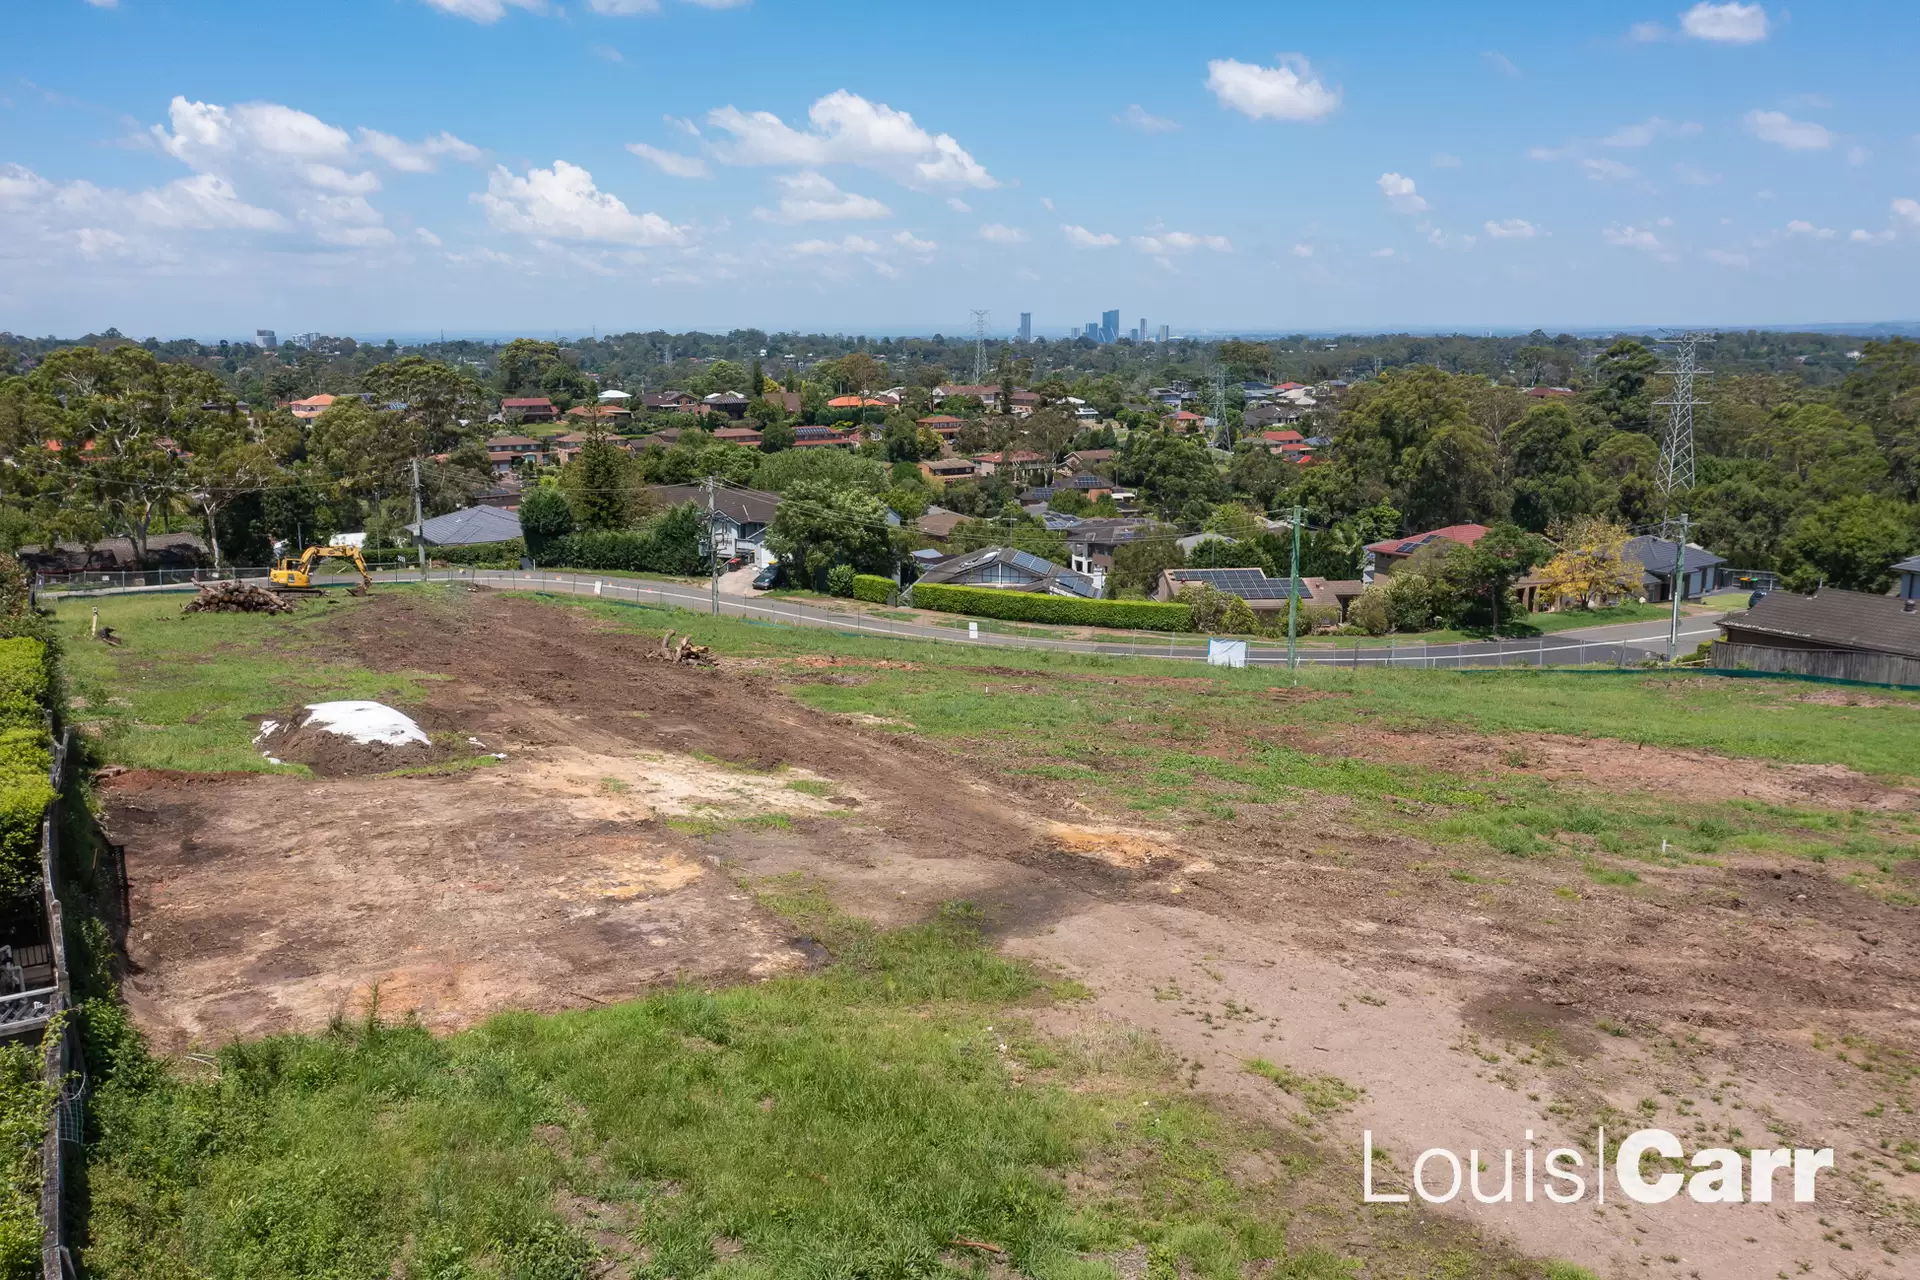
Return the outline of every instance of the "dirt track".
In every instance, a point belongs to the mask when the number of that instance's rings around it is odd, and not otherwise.
[[[1534,1253],[1567,1257],[1607,1274],[1740,1277],[1866,1266],[1870,1275],[1919,1274],[1920,1223],[1906,1197],[1920,1192],[1893,1149],[1920,1138],[1908,1090],[1920,1034],[1914,913],[1886,906],[1810,863],[1649,870],[1636,893],[1557,897],[1545,868],[1506,858],[1478,884],[1447,877],[1422,844],[1348,831],[1335,800],[1303,801],[1180,832],[1117,831],[1041,784],[987,775],[943,749],[801,708],[766,673],[680,669],[645,660],[649,639],[602,629],[583,613],[479,593],[460,603],[389,594],[336,619],[337,641],[368,666],[444,674],[413,714],[430,727],[457,728],[509,756],[500,766],[440,778],[120,777],[110,794],[134,881],[131,997],[142,1023],[166,1045],[319,1024],[379,988],[383,1010],[414,1008],[435,1027],[457,1027],[500,1008],[552,1008],[619,999],[678,976],[715,981],[804,967],[815,950],[758,910],[725,872],[816,876],[850,909],[887,922],[916,918],[955,896],[982,903],[1008,946],[1083,977],[1100,1013],[1152,1028],[1200,1067],[1199,1086],[1276,1123],[1300,1108],[1240,1065],[1253,1055],[1364,1087],[1363,1098],[1313,1131],[1351,1151],[1356,1185],[1330,1198],[1357,1201],[1359,1129],[1394,1151],[1521,1147],[1528,1127],[1575,1139],[1597,1118],[1647,1116],[1698,1146],[1737,1128],[1730,1145],[1833,1144],[1839,1165],[1816,1206],[1573,1208],[1520,1205],[1455,1208]],[[1867,1073],[1837,1057],[1847,1035],[1877,1048],[1884,1068]],[[1804,802],[1814,781],[1740,764],[1723,773],[1769,778]],[[708,817],[782,816],[713,832]],[[1841,785],[1828,804],[1873,803]],[[1491,748],[1462,741],[1446,749],[1476,757]]]

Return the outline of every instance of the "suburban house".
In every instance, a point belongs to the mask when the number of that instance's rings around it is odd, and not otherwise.
[[[1629,540],[1623,548],[1623,559],[1641,564],[1643,593],[1649,602],[1664,602],[1674,598],[1673,584],[1676,550],[1681,553],[1681,599],[1697,599],[1711,590],[1716,578],[1715,569],[1726,561],[1692,544],[1677,549],[1675,542],[1643,534]]]
[[[915,522],[917,528],[931,538],[942,542],[950,536],[959,523],[968,518],[962,514],[932,504]]]
[[[1920,554],[1893,565],[1893,569],[1899,576],[1896,592],[1898,598],[1909,601],[1920,599]]]
[[[777,404],[783,413],[790,415],[800,414],[804,407],[803,396],[797,392],[786,391],[776,386],[770,386],[763,392],[763,398]]]
[[[943,484],[952,480],[973,478],[978,472],[972,460],[964,458],[935,458],[922,461],[917,465],[920,472],[928,481]]]
[[[931,430],[943,440],[950,442],[956,439],[965,425],[965,420],[956,416],[944,414],[936,414],[918,418],[915,425]]]
[[[815,448],[826,447],[852,449],[859,444],[857,433],[843,433],[833,427],[813,425],[795,427],[793,448]]]
[[[509,473],[521,460],[527,460],[538,466],[545,461],[544,447],[540,441],[523,435],[506,435],[489,438],[485,443],[492,470],[497,474]]]
[[[1154,600],[1175,601],[1181,589],[1191,584],[1204,584],[1244,600],[1261,620],[1263,628],[1272,626],[1276,617],[1282,620],[1293,592],[1288,579],[1270,578],[1259,568],[1187,569],[1164,569],[1152,593]],[[1329,604],[1344,607],[1332,584],[1318,578],[1300,578],[1297,587],[1301,605]]]
[[[287,407],[294,417],[303,421],[310,421],[316,418],[336,401],[337,397],[324,393],[302,399],[291,401]]]
[[[1072,571],[1089,576],[1104,589],[1106,575],[1113,567],[1114,554],[1117,548],[1144,532],[1156,528],[1154,522],[1149,519],[1117,517],[1087,517],[1080,520],[1065,534]]]
[[[559,416],[559,411],[547,396],[504,398],[501,403],[501,413],[506,420],[524,423],[542,423],[555,421]]]
[[[1207,421],[1206,416],[1185,410],[1181,410],[1172,415],[1170,420],[1175,431],[1183,433],[1201,428]]]
[[[1565,399],[1573,397],[1575,393],[1572,389],[1563,387],[1533,387],[1527,389],[1524,394],[1531,398],[1542,399]]]
[[[980,587],[1096,599],[1100,592],[1091,579],[1031,553],[1004,547],[992,547],[948,557],[925,568],[918,582],[945,585]]]
[[[478,505],[427,519],[421,524],[409,524],[405,527],[409,535],[417,534],[427,546],[463,546],[495,543],[520,538],[522,534],[519,518],[515,513],[496,506]]]
[[[759,429],[751,427],[722,427],[712,430],[712,437],[715,441],[757,448],[763,443],[763,434]]]
[[[1110,479],[1090,473],[1080,473],[1065,477],[1056,478],[1048,485],[1028,490],[1022,501],[1048,503],[1057,495],[1066,492],[1078,492],[1093,502],[1112,494],[1114,486]]]
[[[1088,449],[1075,451],[1068,454],[1065,460],[1065,468],[1068,474],[1092,469],[1098,466],[1112,464],[1116,451],[1112,449]]]
[[[702,399],[701,404],[711,413],[720,413],[737,420],[743,417],[750,402],[747,397],[729,391],[710,394]]]
[[[1489,531],[1485,525],[1466,523],[1368,544],[1364,549],[1371,561],[1374,572],[1390,573],[1395,565],[1410,557],[1423,547],[1437,540],[1444,540],[1465,546],[1472,546]]]
[[[577,421],[596,422],[609,429],[623,426],[630,421],[631,413],[622,405],[614,404],[577,405],[567,411],[567,418]]]
[[[716,487],[712,498],[714,536],[720,558],[724,560],[741,555],[752,556],[756,565],[762,567],[772,563],[775,557],[764,547],[764,538],[779,504],[779,495],[771,492]],[[650,490],[663,507],[693,503],[705,512],[708,504],[708,491],[703,484],[652,486]]]
[[[978,473],[984,475],[1000,475],[1011,483],[1019,484],[1044,473],[1051,465],[1043,455],[1035,452],[1010,450],[986,452],[974,455],[973,459]]]
[[[1725,637],[1714,645],[1712,663],[1717,667],[1818,675],[1874,682],[1920,686],[1920,600],[1823,588],[1811,596],[1782,591],[1766,594],[1745,612],[1727,615],[1719,621]]]

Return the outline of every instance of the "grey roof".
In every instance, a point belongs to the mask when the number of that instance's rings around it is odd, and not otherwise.
[[[752,524],[766,525],[771,523],[780,499],[777,493],[756,490],[719,487],[715,495],[714,510],[732,520],[737,527]],[[708,503],[705,485],[691,484],[687,485],[655,485],[651,490],[664,505],[673,506],[693,503],[704,509]]]
[[[992,547],[949,557],[927,568],[919,581],[938,584],[952,582],[995,563],[1008,565],[1033,576],[1028,585],[1011,589],[1053,592],[1057,587],[1059,592],[1091,599],[1099,594],[1090,579],[1034,554],[1007,547]]]
[[[1140,531],[1152,528],[1155,522],[1150,519],[1134,517],[1087,517],[1066,533],[1069,546],[1084,546],[1092,544],[1118,544],[1132,540]]]
[[[1920,573],[1920,555],[1915,555],[1892,566],[1894,572],[1907,572]]]
[[[1643,535],[1628,540],[1623,549],[1623,558],[1640,563],[1647,577],[1664,580],[1672,574],[1675,555],[1675,542],[1648,535]],[[1724,559],[1691,544],[1687,544],[1683,553],[1683,573],[1688,574],[1725,563]]]
[[[1170,569],[1165,572],[1174,583],[1203,583],[1249,602],[1260,600],[1287,600],[1290,595],[1288,579],[1269,578],[1263,570],[1255,568],[1221,568],[1217,569]],[[1311,596],[1310,589],[1302,587],[1297,590],[1303,599]]]
[[[1212,532],[1203,532],[1185,536],[1176,540],[1179,547],[1184,551],[1190,553],[1202,543],[1210,541],[1218,541],[1226,543],[1232,543],[1236,540],[1228,536]]]
[[[422,525],[408,524],[408,533],[420,532],[425,543],[436,546],[459,546],[501,542],[522,537],[522,532],[518,515],[498,507],[482,505],[467,508],[428,519]]]
[[[1897,598],[1827,588],[1810,597],[1789,592],[1774,592],[1766,595],[1745,612],[1726,616],[1720,621],[1732,640],[1764,642],[1767,637],[1777,637],[1815,646],[1920,657],[1920,611],[1906,612],[1905,602]]]

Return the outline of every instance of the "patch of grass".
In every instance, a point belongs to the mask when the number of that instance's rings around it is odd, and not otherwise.
[[[824,798],[835,794],[837,789],[834,784],[819,780],[802,779],[787,782],[787,789],[815,797]]]
[[[1269,1081],[1299,1101],[1316,1117],[1334,1114],[1346,1109],[1363,1096],[1364,1091],[1330,1074],[1300,1073],[1264,1059],[1254,1058],[1243,1063],[1245,1069]]]
[[[1587,876],[1596,883],[1605,885],[1626,886],[1639,883],[1640,877],[1630,870],[1613,868],[1590,864],[1586,869]]]
[[[499,757],[490,753],[466,757],[461,757],[429,765],[417,766],[389,771],[379,776],[393,777],[446,776],[491,767],[504,763]]]
[[[836,958],[821,974],[712,993],[682,989],[609,1008],[552,1016],[511,1013],[449,1038],[371,1018],[312,1037],[287,1036],[222,1048],[211,1068],[188,1062],[117,1071],[97,1088],[86,1267],[97,1277],[575,1277],[598,1255],[657,1276],[943,1275],[957,1240],[987,1241],[1022,1276],[1079,1280],[1107,1273],[1086,1258],[1142,1245],[1165,1272],[1229,1278],[1268,1258],[1295,1280],[1348,1277],[1352,1264],[1322,1250],[1289,1251],[1282,1230],[1225,1171],[1241,1140],[1219,1116],[1179,1094],[1167,1061],[1148,1044],[1101,1037],[1049,1041],[1025,1029],[1009,1006],[1044,998],[1045,984],[1032,970],[983,949],[968,912],[954,909],[925,926],[886,932],[818,915]],[[1091,1198],[1068,1195],[1065,1171],[1096,1160],[1111,1184]],[[580,1226],[583,1204],[613,1229],[596,1239]]]

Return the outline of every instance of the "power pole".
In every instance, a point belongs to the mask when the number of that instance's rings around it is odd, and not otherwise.
[[[1687,331],[1675,336],[1676,350],[1673,365],[1668,371],[1674,380],[1670,397],[1654,403],[1669,408],[1669,418],[1662,442],[1659,475],[1663,520],[1663,536],[1672,536],[1674,506],[1695,483],[1694,411],[1702,402],[1695,398],[1695,379],[1707,372],[1698,367],[1698,344],[1715,341],[1714,333]]]
[[[1672,584],[1672,607],[1667,650],[1667,662],[1670,667],[1676,660],[1682,601],[1685,593],[1684,580],[1684,556],[1690,524],[1690,515],[1684,512],[1678,520]]]
[[[710,570],[711,613],[717,617],[719,613],[718,575],[715,478],[711,476],[706,478],[707,500],[707,533],[709,544]]]
[[[1228,425],[1225,376],[1225,366],[1216,366],[1215,375],[1215,400],[1217,423],[1224,448],[1231,450],[1233,443]]]
[[[1297,503],[1292,507],[1291,520],[1291,557],[1288,610],[1288,666],[1292,680],[1297,685],[1297,624],[1299,577],[1301,506]]]
[[[971,310],[975,331],[975,359],[973,385],[978,386],[983,385],[986,374],[986,332],[990,311],[981,309]]]
[[[422,503],[419,461],[416,457],[411,464],[414,511],[415,519],[415,537],[417,561],[423,580],[425,575],[424,537],[424,520]]]

